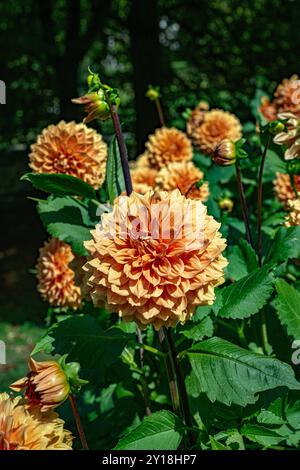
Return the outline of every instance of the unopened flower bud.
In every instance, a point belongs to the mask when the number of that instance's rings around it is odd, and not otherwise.
[[[58,406],[66,400],[70,392],[70,385],[66,374],[58,362],[54,361],[50,361],[38,362],[31,358],[30,357],[28,366],[30,370],[27,376],[13,383],[10,388],[15,391],[20,391],[25,389],[25,396],[30,404],[35,405],[41,405],[41,410],[44,411]]]
[[[234,142],[233,142],[229,140],[223,140],[223,141],[216,145],[212,156],[214,163],[218,165],[219,166],[227,166],[235,164],[236,158],[236,148]]]
[[[231,212],[232,210],[234,205],[233,201],[229,198],[227,197],[225,197],[220,200],[219,201],[219,205],[220,209],[224,211],[225,212]]]
[[[275,121],[268,124],[268,129],[271,135],[276,135],[284,131],[286,127],[285,124],[279,121]]]
[[[85,111],[87,115],[82,122],[87,123],[95,119],[98,119],[102,121],[107,120],[110,116],[110,108],[108,103],[106,97],[105,93],[106,92],[112,104],[118,108],[120,103],[120,99],[116,90],[106,85],[102,85],[104,86],[97,91],[91,92],[83,96],[78,98],[72,99],[72,102],[76,104],[83,104],[85,107]],[[104,92],[103,88],[106,88]]]
[[[158,86],[156,87],[152,87],[154,86],[149,85],[148,89],[146,93],[146,97],[150,99],[151,101],[155,101],[160,98],[160,91]]]

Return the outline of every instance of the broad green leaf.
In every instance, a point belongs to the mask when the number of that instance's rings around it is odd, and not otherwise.
[[[28,174],[23,175],[21,179],[22,180],[30,181],[35,188],[46,192],[61,196],[68,195],[74,195],[81,196],[85,198],[96,199],[96,195],[95,191],[92,186],[91,186],[82,180],[73,176],[62,174],[31,173],[26,173]]]
[[[60,197],[50,196],[47,200],[38,203],[37,210],[40,217],[45,228],[50,235],[70,244],[75,253],[81,255],[86,255],[87,251],[84,247],[83,242],[91,239],[90,229],[94,228],[94,223],[90,217],[88,207],[82,203],[68,196]]]
[[[107,164],[106,173],[106,179],[107,191],[109,198],[110,203],[113,204],[115,198],[125,191],[125,185],[124,178],[120,156],[118,143],[115,135],[110,144],[109,148]]]
[[[104,331],[99,325],[96,320],[88,315],[76,315],[54,324],[37,344],[31,355],[43,352],[54,355],[57,354],[63,355],[68,353],[68,362],[79,362],[81,366],[81,374],[82,378],[89,380],[91,384],[97,384],[105,382],[106,375],[112,365],[118,361],[123,351],[129,340],[134,339],[134,335],[125,333],[118,327],[112,327]]]
[[[215,439],[214,437],[210,436],[210,442],[212,451],[213,450],[222,450],[220,451],[227,450],[231,450],[231,448],[226,446]]]
[[[218,302],[216,302],[214,310],[220,317],[239,319],[247,318],[257,313],[266,303],[272,294],[273,288],[273,276],[268,272],[269,268],[266,266],[262,268],[259,268],[231,285],[220,290]]]
[[[200,393],[206,393],[209,399],[213,402],[217,400],[228,405],[233,403],[244,406],[256,402],[258,398],[258,393],[270,389],[281,387],[298,390],[300,389],[300,385],[296,380],[292,368],[288,365],[276,359],[251,352],[241,348],[227,341],[217,337],[212,338],[196,344],[182,354],[187,356],[190,362],[192,370],[187,379],[187,383],[189,392],[193,397],[198,397]]]
[[[238,280],[249,274],[253,271],[258,268],[258,264],[257,257],[256,253],[246,240],[241,239],[239,243],[240,244],[230,247],[228,255],[229,263],[227,270],[229,278],[234,280]]]
[[[194,325],[190,328],[188,328],[191,324],[189,323],[187,324],[187,328],[185,329],[180,331],[186,338],[191,339],[195,341],[199,341],[203,339],[205,337],[209,337],[213,335],[213,323],[210,317],[208,316],[207,316]]]
[[[245,437],[253,442],[255,442],[265,447],[270,447],[268,446],[279,444],[283,439],[283,437],[278,435],[276,431],[263,426],[251,424],[244,424],[241,428],[240,433]]]
[[[288,334],[296,339],[300,339],[300,293],[293,287],[289,285],[286,281],[282,279],[278,279],[275,283],[276,290],[278,295],[275,301],[275,307],[278,315],[281,322],[287,329]]]
[[[276,232],[275,239],[273,240],[268,253],[266,257],[266,262],[271,263],[277,263],[281,261],[285,261],[290,258],[300,258],[300,226],[295,226],[293,227],[282,227]]]
[[[184,433],[185,427],[179,418],[174,414],[166,410],[162,410],[154,413],[151,416],[144,418],[143,422],[130,433],[119,441],[114,450],[176,450],[180,443]]]

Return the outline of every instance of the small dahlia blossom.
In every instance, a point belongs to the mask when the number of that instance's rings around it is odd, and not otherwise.
[[[300,121],[294,114],[290,113],[282,113],[278,115],[278,119],[286,120],[286,130],[282,132],[277,133],[273,140],[275,144],[282,145],[286,147],[285,156],[285,160],[290,160],[296,158],[300,158]]]
[[[296,199],[296,195],[294,190],[291,184],[290,175],[283,173],[276,173],[276,178],[273,183],[274,185],[274,190],[278,200],[284,204],[287,209],[288,206],[288,201]],[[300,192],[300,175],[293,175],[294,183],[296,191]]]
[[[29,367],[30,371],[27,376],[13,383],[10,388],[15,391],[20,391],[25,389],[25,395],[30,405],[41,405],[41,411],[45,411],[57,407],[65,401],[70,392],[70,387],[68,379],[61,367],[56,361],[48,361],[38,362],[31,358],[29,360]]]
[[[158,173],[156,179],[157,190],[171,191],[178,188],[182,195],[192,199],[198,199],[205,202],[208,198],[209,194],[208,182],[200,182],[203,180],[204,176],[203,172],[199,169],[191,162],[183,162],[179,163],[172,163],[161,169]]]
[[[289,227],[290,226],[300,226],[300,199],[298,198],[299,199],[291,200],[288,203],[289,214],[286,218],[286,222],[285,225]]]
[[[82,123],[77,124],[73,121],[67,123],[62,121],[55,125],[51,125],[44,129],[37,139],[36,143],[31,146],[31,152],[29,156],[30,161],[29,165],[35,173],[57,173],[70,175],[81,179],[92,186],[97,190],[103,183],[105,178],[107,154],[107,146],[100,135],[93,129],[89,128]]]
[[[274,94],[274,100],[278,113],[282,113],[289,112],[294,113],[300,119],[300,81],[298,75],[294,74],[288,79],[284,79],[278,86]]]
[[[4,392],[0,396],[0,450],[72,450],[72,444],[73,436],[69,431],[64,429],[64,421],[60,419],[54,411],[42,412],[39,406],[30,407],[19,397],[13,398]]]
[[[200,102],[196,108],[192,111],[189,118],[187,122],[187,134],[192,137],[195,129],[197,129],[202,122],[203,122],[205,113],[209,110],[209,104],[203,101],[200,101]]]
[[[239,140],[242,136],[242,128],[239,119],[234,115],[221,109],[212,109],[212,110],[205,112],[202,122],[200,122],[199,126],[194,127],[190,135],[193,141],[195,146],[199,148],[203,153],[212,154],[217,144],[224,140],[229,140],[235,142]]]
[[[188,199],[177,190],[170,192],[149,192],[144,196],[133,193],[129,196],[121,197],[116,200],[112,212],[108,214],[103,214],[101,222],[92,233],[94,239],[84,243],[91,256],[84,267],[87,274],[87,283],[92,300],[96,306],[105,305],[109,311],[116,312],[126,321],[134,321],[142,328],[151,323],[157,330],[164,326],[175,326],[177,322],[184,322],[193,315],[197,305],[213,304],[215,297],[214,288],[224,282],[223,269],[228,264],[222,254],[226,244],[219,231],[220,225],[212,217],[207,215],[206,208],[201,201]]]
[[[70,246],[66,243],[56,238],[52,238],[44,244],[44,245],[39,251],[39,257],[37,261],[37,266],[38,290],[44,300],[48,301],[51,306],[58,307],[68,307],[76,309],[81,305],[81,295],[80,288],[75,283],[75,276],[74,272],[69,265],[75,258]]]
[[[259,110],[264,117],[266,121],[270,121],[268,122],[275,121],[277,118],[277,108],[273,101],[272,103],[268,97],[264,96],[261,99],[261,103],[259,109]]]
[[[167,164],[173,162],[190,161],[192,158],[192,145],[185,133],[175,128],[169,128],[163,127],[156,130],[154,134],[149,136],[149,138],[146,144],[146,153],[149,164],[152,168],[159,169]]]
[[[157,174],[158,173],[156,169],[145,167],[137,166],[131,170],[131,175],[133,187],[134,191],[141,194],[146,194],[150,190],[154,188]]]

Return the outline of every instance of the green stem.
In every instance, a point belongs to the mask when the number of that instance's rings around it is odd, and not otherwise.
[[[266,144],[263,153],[260,166],[258,181],[258,188],[257,205],[258,215],[257,220],[258,242],[258,258],[259,266],[262,266],[262,229],[261,231],[262,223],[262,206],[263,184],[263,174],[265,162],[267,154],[271,140],[270,136],[268,136]]]
[[[165,120],[162,108],[161,103],[159,98],[158,97],[155,101],[155,103],[157,110],[159,118],[160,123],[163,128],[165,125]]]
[[[72,410],[75,420],[78,432],[81,442],[82,446],[84,450],[89,450],[89,449],[85,435],[82,425],[81,421],[76,402],[74,395],[70,394],[69,396],[69,400],[71,405]]]
[[[247,241],[252,247],[253,249],[253,241],[251,233],[248,210],[245,196],[240,167],[239,162],[239,160],[236,160],[235,169],[236,167],[236,174],[238,189],[239,194],[242,213],[245,227]]]
[[[174,413],[180,416],[181,414],[179,392],[176,379],[176,375],[174,363],[172,359],[171,353],[166,343],[166,339],[164,330],[162,327],[158,332],[158,336],[162,349],[165,354],[165,362],[167,373],[170,393],[172,405]]]

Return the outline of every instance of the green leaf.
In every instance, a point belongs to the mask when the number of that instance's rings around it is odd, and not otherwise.
[[[96,199],[96,195],[95,191],[92,186],[80,179],[70,175],[62,174],[33,173],[28,173],[22,176],[21,180],[25,180],[31,182],[34,188],[50,193],[61,196],[68,195],[74,195],[81,196],[85,198]]]
[[[197,344],[182,354],[187,356],[190,362],[192,370],[187,379],[187,383],[190,394],[194,397],[198,397],[201,392],[206,393],[209,399],[213,402],[217,400],[228,405],[235,404],[243,406],[257,402],[258,393],[267,390],[283,386],[296,390],[300,390],[300,385],[296,380],[292,368],[288,365],[276,359],[251,352],[241,348],[227,341],[216,337],[207,340]]]
[[[232,247],[230,247],[228,255],[229,263],[227,270],[229,277],[234,280],[238,280],[245,276],[253,271],[258,268],[258,263],[257,256],[255,252],[251,246],[247,241],[242,239],[239,244]]]
[[[275,307],[281,323],[287,328],[288,334],[296,339],[300,339],[300,293],[293,287],[289,285],[286,281],[282,279],[278,279],[275,283],[276,290],[278,295],[275,301]]]
[[[231,448],[226,446],[215,439],[214,437],[210,436],[210,442],[212,451],[213,450],[222,450],[220,451],[227,450],[231,450]]]
[[[279,444],[283,439],[283,437],[278,435],[276,431],[263,426],[256,425],[252,424],[246,424],[241,427],[240,433],[245,437],[252,441],[257,443],[265,447],[270,447],[268,446]]]
[[[220,295],[214,309],[217,314],[222,317],[227,318],[242,319],[247,318],[256,313],[264,306],[272,294],[273,288],[273,276],[269,272],[269,267],[265,266],[265,267],[256,269],[256,270],[229,286],[222,289],[221,288]]]
[[[176,450],[180,443],[184,433],[185,427],[179,418],[174,414],[165,410],[154,412],[151,416],[144,418],[143,422],[130,433],[119,441],[114,450]]]
[[[125,191],[125,184],[120,155],[119,149],[116,137],[115,135],[110,144],[109,148],[107,164],[106,173],[106,180],[107,190],[109,198],[110,203],[113,204],[115,198]]]
[[[268,253],[266,257],[266,262],[277,263],[281,261],[285,261],[291,258],[300,258],[300,226],[296,226],[292,227],[282,227],[277,231]]]
[[[90,229],[94,228],[94,223],[90,216],[88,207],[81,202],[74,199],[68,196],[64,197],[59,197],[51,196],[45,201],[38,203],[37,208],[38,213],[45,228],[50,235],[70,244],[74,252],[79,255],[86,255],[87,251],[84,247],[83,242],[91,239]]]
[[[68,318],[52,326],[37,344],[32,352],[32,355],[42,352],[54,355],[57,354],[63,355],[68,354],[67,362],[78,362],[81,367],[80,369],[82,378],[88,380],[92,384],[104,383],[110,367],[118,361],[125,347],[129,341],[136,336],[124,333],[119,327],[112,327],[104,331],[99,325],[96,320],[88,315],[77,315]]]
[[[213,323],[210,317],[208,316],[207,316],[198,323],[190,328],[185,329],[180,331],[186,338],[191,339],[195,341],[199,341],[203,339],[204,337],[208,337],[212,336],[213,332]],[[191,325],[189,324],[188,323],[187,327]]]

